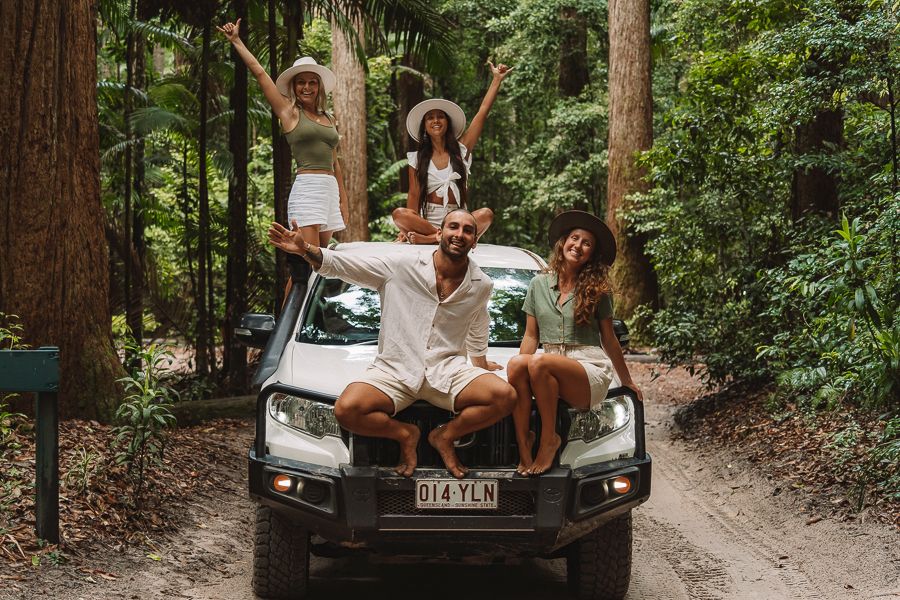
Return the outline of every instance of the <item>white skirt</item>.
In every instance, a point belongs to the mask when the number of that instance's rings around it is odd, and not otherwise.
[[[303,173],[297,175],[291,189],[288,201],[288,227],[294,219],[300,227],[315,225],[320,226],[320,232],[339,231],[346,228],[341,215],[339,190],[335,176],[328,174]]]
[[[544,353],[562,355],[577,361],[582,365],[586,372],[590,388],[590,407],[594,408],[600,405],[606,398],[607,393],[614,378],[614,372],[611,361],[605,353],[602,347],[585,345],[545,344],[543,345]]]
[[[442,204],[438,204],[430,202],[426,202],[426,220],[431,224],[440,229],[444,218],[447,213],[458,208],[457,203],[448,203],[446,207]]]

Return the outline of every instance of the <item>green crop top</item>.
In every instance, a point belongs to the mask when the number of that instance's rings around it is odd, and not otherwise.
[[[299,169],[333,170],[333,151],[339,142],[339,136],[335,126],[331,124],[326,126],[315,122],[307,117],[302,109],[300,111],[300,117],[296,126],[290,131],[284,134]]]

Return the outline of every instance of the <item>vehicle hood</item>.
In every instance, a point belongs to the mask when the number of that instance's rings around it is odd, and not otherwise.
[[[337,346],[296,343],[291,344],[290,361],[290,369],[278,369],[289,377],[281,379],[281,383],[325,394],[337,396],[352,382],[361,379],[365,370],[371,365],[377,354],[377,345],[359,345]],[[488,360],[501,364],[505,368],[495,373],[505,380],[507,375],[506,368],[508,361],[518,353],[518,348],[490,347],[487,356]]]

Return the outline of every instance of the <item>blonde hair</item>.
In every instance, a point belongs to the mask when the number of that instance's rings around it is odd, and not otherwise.
[[[575,306],[574,310],[576,325],[588,325],[596,312],[597,306],[603,296],[612,294],[612,285],[609,277],[610,267],[601,261],[601,251],[599,245],[595,244],[588,262],[583,265],[577,274],[575,286],[573,293],[575,300]],[[565,242],[572,230],[569,230],[556,241],[548,260],[548,267],[546,271],[558,275],[565,264],[563,249]]]
[[[327,114],[327,101],[323,83],[321,78],[317,73],[310,71],[301,71],[292,77],[289,87],[289,97],[293,105],[302,108],[296,95],[294,80],[302,73],[311,73],[316,79],[318,83],[318,89],[315,104],[317,112],[321,114]]]

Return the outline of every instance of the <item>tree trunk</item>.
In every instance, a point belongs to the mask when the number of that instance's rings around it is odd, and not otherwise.
[[[131,121],[134,97],[132,90],[134,82],[134,52],[135,36],[132,25],[136,17],[136,0],[130,0],[128,30],[126,36],[126,51],[125,55],[126,81],[123,100],[123,130],[126,145],[123,158],[124,162],[124,212],[123,219],[124,223],[121,254],[123,261],[124,289],[124,307],[127,322],[131,323],[128,318],[133,312],[132,303],[132,280],[133,270],[131,266],[132,246],[132,214],[133,166]],[[125,362],[126,366],[134,360],[126,350]]]
[[[617,317],[629,318],[638,306],[648,304],[655,306],[657,302],[657,281],[649,260],[644,251],[645,237],[627,228],[626,217],[635,207],[629,195],[646,190],[646,185],[642,179],[644,172],[635,165],[635,154],[652,146],[652,101],[650,55],[650,19],[649,0],[609,0],[609,127],[607,221],[616,238],[618,254],[613,270],[613,278],[617,292]]]
[[[208,263],[207,249],[209,245],[209,213],[207,167],[207,135],[209,48],[210,25],[203,26],[201,65],[200,70],[198,156],[199,169],[198,180],[198,202],[199,206],[198,223],[197,311],[198,317],[196,344],[196,368],[199,375],[208,375],[211,370],[211,363],[214,359],[210,353],[211,320],[206,299],[207,291],[207,270],[212,267]]]
[[[413,74],[401,70],[393,79],[394,95],[397,108],[393,129],[398,135],[399,158],[405,158],[407,153],[413,150],[414,144],[406,129],[406,119],[409,112],[413,107],[424,99],[424,82],[422,78]],[[408,169],[403,168],[400,172],[399,192],[407,193],[409,188]],[[401,60],[402,65],[418,69],[418,65],[408,53]]]
[[[132,244],[134,256],[131,262],[132,274],[130,280],[131,286],[130,311],[126,313],[127,322],[134,338],[140,342],[144,338],[143,323],[144,299],[144,267],[146,259],[146,246],[144,234],[145,222],[143,195],[145,178],[145,144],[142,137],[134,144],[133,181],[132,192],[133,206],[131,225],[132,229]],[[142,33],[134,31],[134,67],[133,84],[135,89],[146,91],[146,42]]]
[[[340,74],[332,95],[341,138],[339,153],[341,159],[344,181],[349,207],[349,222],[340,239],[348,241],[369,240],[369,230],[367,181],[366,108],[365,71],[358,58],[350,39],[332,26],[332,65],[335,72]],[[362,22],[357,20],[356,27],[361,34]]]
[[[561,95],[569,97],[574,97],[580,94],[589,81],[589,74],[587,60],[587,29],[585,19],[579,15],[575,7],[560,7],[560,17],[563,34],[560,45],[560,52],[558,84]]]
[[[287,226],[287,205],[290,188],[294,179],[292,160],[290,149],[282,134],[278,119],[273,112],[271,116],[271,124],[273,155],[273,196],[275,221]],[[287,68],[292,62],[298,39],[302,39],[302,8],[299,4],[290,3],[285,6],[284,19],[288,40],[280,61]],[[272,78],[276,79],[279,72],[279,54],[277,50],[276,4],[274,0],[268,0],[268,26],[269,70]],[[283,251],[276,249],[276,261],[275,288],[273,292],[273,311],[276,315],[280,314],[288,275],[286,256]]]
[[[248,71],[242,59],[232,48],[232,59],[235,71],[230,100],[233,116],[230,131],[230,146],[233,158],[233,174],[229,183],[228,256],[227,260],[226,309],[224,333],[224,367],[227,378],[226,389],[231,393],[238,393],[247,390],[247,349],[234,336],[233,331],[241,316],[246,310],[247,257],[248,125]],[[241,36],[245,41],[249,36],[249,21],[247,17],[247,0],[233,0],[234,16],[248,24],[241,30]]]
[[[90,0],[45,0],[41,2],[0,2],[0,22],[7,24],[0,35],[5,52],[0,53],[0,76],[7,86],[0,98],[0,211],[0,311],[18,315],[25,330],[25,341],[32,346],[55,345],[61,348],[60,408],[63,416],[110,419],[119,400],[115,380],[123,375],[111,342],[108,265],[100,194],[100,169],[96,80],[95,3]]]
[[[837,220],[840,207],[837,178],[819,166],[809,168],[798,168],[793,172],[791,211],[793,221],[798,221],[801,217],[810,212],[826,215],[833,220]],[[843,142],[843,112],[839,110],[824,110],[817,113],[811,121],[795,128],[796,139],[795,151],[798,155],[827,153],[832,152],[828,145],[841,146]]]

